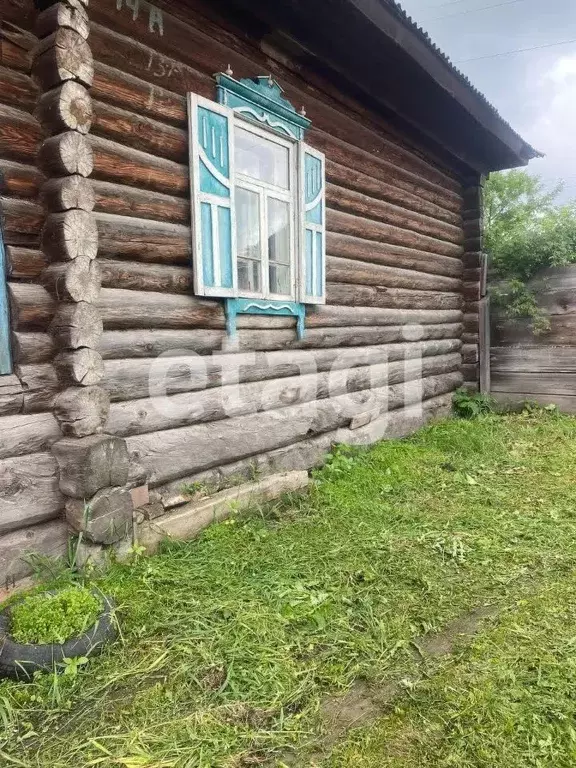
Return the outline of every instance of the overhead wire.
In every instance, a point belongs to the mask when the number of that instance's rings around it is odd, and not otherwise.
[[[473,9],[469,9],[437,17],[425,18],[422,20],[428,22],[442,20],[470,14],[511,5],[525,2],[528,0],[504,0],[506,1]]]
[[[576,38],[570,40],[524,48],[516,49],[510,51],[464,59],[453,62],[455,64],[460,64],[495,58],[507,56],[515,54],[527,52],[535,50],[540,50],[559,46],[572,44],[576,43]]]

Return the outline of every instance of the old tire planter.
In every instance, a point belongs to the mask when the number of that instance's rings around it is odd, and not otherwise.
[[[95,624],[82,635],[68,640],[62,644],[19,644],[10,637],[10,606],[0,613],[0,676],[22,681],[30,681],[36,671],[62,671],[64,658],[87,657],[99,653],[105,644],[115,638],[117,634],[113,616],[114,603],[111,598],[98,594],[104,605],[103,611]]]

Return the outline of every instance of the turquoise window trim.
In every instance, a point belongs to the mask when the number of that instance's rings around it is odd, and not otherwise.
[[[303,140],[306,129],[311,125],[311,121],[302,114],[298,113],[294,107],[283,95],[283,88],[270,76],[262,76],[237,80],[228,74],[220,73],[215,76],[217,84],[217,98],[219,103],[232,109],[237,113],[248,119],[264,124],[273,130],[298,141]]]
[[[236,115],[275,132],[296,142],[302,142],[306,131],[312,123],[305,116],[304,109],[299,113],[291,103],[284,97],[282,87],[270,76],[262,76],[237,80],[229,72],[216,74],[218,103],[233,110]],[[259,298],[225,298],[226,327],[228,336],[233,339],[237,337],[236,321],[239,314],[254,314],[274,316],[291,316],[297,319],[297,336],[299,340],[304,339],[305,329],[306,305],[300,301]],[[313,219],[322,215],[322,208],[320,203],[317,211],[310,212]]]
[[[10,339],[8,298],[6,280],[6,260],[2,230],[0,230],[0,375],[12,374],[12,364],[10,348]]]
[[[298,302],[278,300],[236,298],[225,300],[226,327],[228,336],[233,339],[237,337],[236,319],[238,314],[254,314],[276,316],[292,316],[297,318],[297,336],[300,341],[304,338],[305,328],[305,305]]]

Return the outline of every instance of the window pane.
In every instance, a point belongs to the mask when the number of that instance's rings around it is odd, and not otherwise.
[[[238,265],[238,284],[240,289],[258,293],[261,289],[260,269],[262,250],[260,232],[260,199],[257,193],[238,187],[235,192],[237,245]]]
[[[235,134],[235,156],[236,172],[244,174],[258,180],[263,181],[287,189],[289,188],[289,152],[287,148],[243,129],[236,127]]]
[[[289,214],[290,212],[289,203],[272,198],[268,198],[268,236],[269,258],[270,262],[278,262],[284,264],[290,264],[290,237]]]
[[[243,259],[238,259],[238,285],[240,290],[252,292],[260,292],[261,288],[260,283],[260,263],[261,262]]]
[[[290,266],[281,264],[269,263],[269,274],[270,292],[276,294],[287,295],[291,295],[290,272]]]

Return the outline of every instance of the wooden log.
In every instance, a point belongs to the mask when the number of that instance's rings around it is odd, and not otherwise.
[[[41,201],[49,211],[56,212],[78,209],[85,211],[92,211],[95,204],[95,196],[91,182],[83,176],[77,174],[60,178],[51,178],[43,184],[41,190]]]
[[[38,278],[49,262],[46,256],[40,250],[14,246],[8,246],[6,249],[7,271],[9,277],[16,279],[33,279]]]
[[[37,196],[42,178],[42,176],[37,169],[30,165],[6,160],[0,160],[0,194],[7,196],[12,196],[22,198],[34,198]]]
[[[80,34],[69,28],[60,28],[41,41],[36,49],[32,67],[33,76],[43,90],[48,90],[66,81],[76,81],[88,87],[93,83],[93,62],[91,50],[87,42]]]
[[[37,413],[33,414],[22,414],[0,418],[0,430],[2,437],[0,444],[0,459],[4,459],[34,453],[48,451],[53,443],[61,437],[60,429],[52,413]]]
[[[333,209],[347,212],[370,220],[383,221],[391,225],[421,233],[450,243],[461,244],[464,239],[462,227],[458,227],[419,213],[413,212],[368,195],[364,192],[349,190],[343,187],[328,183],[326,187],[326,200],[327,206]]]
[[[158,486],[155,490],[161,497],[163,505],[166,509],[189,502],[189,496],[183,495],[181,486],[197,483],[208,489],[212,493],[237,484],[239,480],[251,481],[255,475],[262,476],[279,472],[310,469],[322,466],[332,447],[337,444],[369,444],[385,438],[396,438],[405,437],[424,425],[432,417],[450,415],[452,394],[447,394],[427,399],[419,406],[410,406],[395,410],[386,415],[384,428],[380,429],[380,420],[375,434],[369,433],[365,435],[363,430],[338,429],[276,449],[207,470]],[[374,426],[374,421],[368,427]]]
[[[64,499],[59,489],[57,463],[50,453],[39,453],[24,457],[11,458],[0,461],[0,535],[5,533],[49,520],[57,516],[64,505]]]
[[[297,340],[295,328],[274,330],[266,329],[251,330],[242,328],[238,334],[238,351],[269,351],[285,349],[307,349],[337,347],[365,346],[407,341],[411,339],[412,326],[383,325],[379,326],[354,326],[347,328],[309,328],[302,342]],[[225,351],[228,338],[225,330],[147,330],[105,331],[98,349],[105,359],[145,358],[167,353],[176,354],[206,354]],[[459,338],[462,331],[462,325],[458,323],[447,324],[417,325],[416,329],[421,340]]]
[[[283,350],[275,352],[226,354],[186,357],[182,355],[157,359],[110,360],[105,362],[105,377],[103,385],[109,393],[112,401],[134,400],[150,396],[162,396],[223,386],[229,383],[247,382],[281,378],[320,371],[345,369],[360,365],[366,365],[424,356],[449,354],[460,349],[460,342],[457,338],[368,347],[341,349],[337,348],[302,350]]]
[[[72,352],[64,352],[58,355],[55,360],[56,369],[62,381],[85,387],[96,385],[102,380],[104,373],[104,367],[101,355],[93,349],[85,348],[77,349]]]
[[[38,285],[12,282],[8,284],[12,326],[14,330],[44,329],[48,326],[55,310],[55,302],[46,289]]]
[[[462,263],[460,259],[431,253],[395,245],[382,243],[358,237],[327,231],[327,250],[330,255],[335,256],[389,266],[454,277],[460,277],[462,273]]]
[[[53,359],[55,349],[53,340],[49,333],[31,332],[23,332],[17,331],[12,334],[12,347],[13,357],[16,364],[23,365],[41,363],[45,363]]]
[[[0,537],[0,571],[8,587],[33,574],[34,570],[26,555],[39,554],[51,559],[64,558],[67,552],[69,535],[65,520],[55,519],[45,523],[31,526],[11,532]]]
[[[21,72],[29,75],[32,59],[30,50],[27,46],[23,44],[19,34],[11,30],[2,29],[0,32],[0,59],[7,68]],[[34,40],[34,46],[37,40]]]
[[[92,184],[95,196],[95,204],[96,210],[106,213],[170,222],[189,225],[190,221],[190,204],[189,200],[150,191],[113,183],[93,180]]]
[[[4,104],[28,112],[32,112],[35,107],[38,94],[38,90],[30,77],[23,73],[15,71],[4,66],[0,66],[0,101]]]
[[[47,216],[42,238],[42,246],[44,251],[55,260],[72,260],[82,256],[92,260],[96,257],[98,250],[98,232],[94,216],[86,211],[76,210],[71,210],[61,213],[55,213]]]
[[[59,133],[72,130],[86,135],[91,127],[93,114],[91,98],[86,88],[79,83],[72,81],[67,81],[62,85],[43,94],[39,100],[36,114],[44,127],[51,133]]]
[[[16,366],[15,372],[22,384],[24,390],[23,413],[50,411],[53,398],[60,388],[58,378],[53,365],[46,363],[42,364]]]
[[[340,283],[327,283],[327,300],[331,303],[352,306],[356,305],[392,308],[421,309],[459,309],[462,304],[462,298],[460,294],[454,293],[439,293],[399,288],[383,288],[379,286],[363,286]]]
[[[62,28],[70,29],[77,33],[82,39],[87,40],[89,35],[90,30],[87,11],[83,4],[78,0],[64,0],[63,2],[59,2],[52,5],[37,15],[35,30],[39,37],[43,38],[48,36]]]
[[[126,73],[117,68],[117,60],[115,66],[111,67],[101,62],[95,62],[94,79],[91,92],[94,98],[100,101],[126,108],[130,110],[161,121],[175,124],[182,129],[186,126],[187,111],[185,97]]]
[[[326,224],[330,231],[376,241],[434,253],[459,259],[463,251],[460,245],[438,240],[430,237],[396,227],[379,221],[375,221],[332,209],[327,209]]]
[[[191,264],[191,233],[189,228],[179,225],[111,214],[97,213],[94,218],[98,231],[99,255],[117,258],[136,258],[142,261],[167,262],[174,264]]]
[[[391,288],[408,288],[432,291],[459,291],[463,283],[457,278],[433,275],[413,270],[394,267],[377,265],[328,255],[326,262],[326,279],[332,283],[350,283],[362,285],[385,286]]]
[[[332,326],[377,325],[400,325],[404,324],[410,327],[438,323],[462,323],[462,314],[460,310],[450,309],[437,310],[417,309],[391,309],[371,307],[343,306],[326,304],[307,307],[306,326],[311,328]]]
[[[429,216],[436,220],[445,222],[459,228],[462,224],[462,218],[459,212],[446,209],[427,200],[420,195],[405,190],[391,184],[386,180],[369,175],[350,166],[349,162],[342,164],[333,161],[330,154],[326,159],[326,178],[335,185],[351,189],[398,206],[404,209]]]
[[[54,401],[54,415],[64,436],[79,437],[85,437],[102,431],[108,417],[109,407],[109,401],[107,393],[100,387],[96,386],[89,387],[70,387],[59,394]]]
[[[189,175],[187,166],[170,161],[129,147],[125,147],[117,143],[91,135],[89,139],[94,153],[94,176],[99,179],[116,182],[141,188],[183,196],[189,195]]]
[[[463,297],[466,303],[478,302],[481,297],[481,287],[480,282],[463,282],[462,285],[462,291]]]
[[[202,424],[127,438],[128,448],[135,460],[139,462],[150,475],[150,482],[152,486],[248,456],[269,451],[324,432],[328,432],[348,425],[353,417],[368,410],[388,411],[453,390],[461,383],[461,376],[457,372],[442,375],[408,383],[305,403],[267,412],[236,417],[209,424]],[[195,451],[189,451],[189,445],[194,445]]]
[[[84,256],[80,256],[72,262],[51,264],[42,276],[43,285],[59,300],[78,302],[85,302],[93,304],[98,300],[101,284],[101,274],[100,267],[97,261],[91,260]]]
[[[19,379],[16,375],[7,375],[0,376],[0,416],[16,414],[21,412],[23,408],[24,398],[22,385]]]
[[[51,326],[51,330],[56,344],[59,348],[70,349],[77,349],[85,347],[97,349],[102,333],[102,319],[99,311],[96,306],[85,302],[59,304]]]
[[[86,177],[92,173],[93,167],[93,154],[91,145],[86,137],[74,131],[69,131],[45,140],[40,147],[39,156],[39,164],[47,176],[64,176],[76,174]]]
[[[462,357],[463,363],[469,364],[473,364],[478,363],[479,358],[478,353],[478,345],[466,343],[467,344],[463,344],[462,351]]]
[[[193,292],[193,279],[192,270],[188,267],[180,267],[100,259],[99,261],[102,272],[102,283],[105,287],[143,291],[154,291],[172,293],[182,293],[189,294]]]
[[[460,184],[422,158],[387,138],[365,118],[361,120],[349,109],[342,109],[342,101],[331,102],[326,94],[327,84],[321,89],[302,88],[303,78],[288,71],[285,65],[278,67],[275,62],[235,35],[225,34],[225,41],[221,40],[222,25],[212,25],[208,34],[205,17],[194,25],[182,21],[167,13],[163,12],[163,35],[154,34],[143,14],[134,19],[131,14],[118,13],[113,3],[106,0],[90,15],[94,20],[132,37],[136,36],[144,43],[188,66],[210,75],[222,69],[222,60],[229,61],[237,76],[244,77],[264,67],[281,78],[287,98],[298,103],[305,103],[313,124],[345,138],[353,134],[355,142],[373,155],[384,157],[419,176],[442,189],[459,191]],[[158,74],[174,84],[170,86],[184,93],[187,89],[179,87],[179,67],[175,66],[168,72]],[[95,50],[101,51],[94,29],[91,40]]]
[[[225,318],[222,303],[189,296],[151,292],[103,288],[98,303],[107,329],[121,329],[134,328],[142,330],[151,328],[184,329],[199,327],[210,329],[225,328]],[[312,309],[307,313],[306,324],[309,328],[332,326],[387,324],[419,324],[437,321],[459,323],[462,319],[461,311],[452,309],[430,310],[386,310],[379,307],[335,306],[328,305]],[[294,318],[279,318],[245,315],[238,318],[238,328],[295,328]]]
[[[198,392],[192,400],[188,394],[175,395],[169,398],[150,398],[112,404],[106,430],[111,434],[126,436],[176,428],[202,422],[215,422],[221,419],[277,409],[292,405],[383,386],[387,386],[425,376],[437,375],[458,370],[461,360],[460,354],[434,356],[420,360],[394,362],[308,374],[263,382],[259,381],[230,386],[218,387]]]
[[[149,152],[161,157],[181,163],[186,163],[188,155],[188,145],[187,132],[182,129],[167,125],[147,117],[140,116],[133,112],[108,105],[101,102],[93,101],[94,116],[92,132],[104,138],[113,140],[142,151]]]
[[[44,219],[44,213],[42,207],[35,203],[28,200],[22,200],[6,197],[0,197],[0,211],[3,217],[4,223],[5,242],[16,244],[18,235],[28,235],[37,236],[40,232]]]
[[[339,137],[335,132],[333,126],[326,124],[322,129],[313,121],[312,126],[307,133],[307,140],[334,162],[353,168],[378,179],[385,179],[396,187],[442,207],[454,213],[461,213],[462,198],[457,191],[449,191],[422,177],[418,172],[414,173],[392,162],[387,161],[375,152],[374,148],[366,149],[356,146],[357,130],[353,130],[346,136],[343,132]]]

